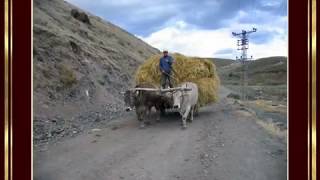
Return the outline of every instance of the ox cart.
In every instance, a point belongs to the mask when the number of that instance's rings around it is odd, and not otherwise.
[[[157,117],[156,121],[160,121],[160,116],[165,114],[165,112],[179,112],[182,117],[182,127],[186,129],[186,120],[190,120],[191,123],[193,119],[193,113],[198,111],[197,101],[198,99],[198,89],[196,84],[189,82],[187,82],[178,87],[161,89],[153,86],[144,84],[142,85],[138,85],[134,88],[129,89],[123,92],[124,96],[124,100],[127,111],[135,110],[136,112],[137,118],[140,122],[140,128],[144,128],[146,116],[151,113],[151,108],[153,107],[156,109]]]

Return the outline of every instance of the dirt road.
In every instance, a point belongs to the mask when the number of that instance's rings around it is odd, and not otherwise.
[[[256,117],[230,99],[225,98],[228,93],[226,89],[222,88],[220,102],[213,105],[200,109],[200,113],[186,130],[181,130],[179,116],[172,114],[162,119],[160,123],[152,122],[145,130],[138,129],[138,124],[132,112],[125,117],[110,123],[109,128],[91,130],[74,138],[68,139],[51,146],[45,152],[34,151],[34,180],[41,180],[169,180],[177,179],[186,180],[286,180],[287,161],[286,144],[282,139],[270,134],[256,123]]]

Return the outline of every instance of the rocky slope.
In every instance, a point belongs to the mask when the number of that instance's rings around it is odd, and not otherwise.
[[[81,131],[87,126],[99,125],[99,122],[107,121],[119,115],[122,107],[122,100],[119,92],[132,85],[133,74],[137,67],[148,57],[159,52],[158,50],[150,46],[133,35],[118,27],[100,18],[83,11],[72,5],[62,0],[35,0],[33,11],[33,51],[34,125],[34,139],[36,144],[60,137],[75,134]]]

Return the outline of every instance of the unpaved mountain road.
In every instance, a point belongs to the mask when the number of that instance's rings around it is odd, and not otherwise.
[[[184,131],[180,127],[180,117],[173,114],[161,119],[160,123],[153,122],[145,129],[138,129],[138,123],[134,113],[130,113],[124,118],[111,122],[109,127],[95,131],[89,131],[80,135],[49,146],[48,151],[34,151],[34,180],[177,180],[269,180],[285,180],[287,176],[287,159],[286,144],[284,140],[270,134],[256,123],[256,117],[244,109],[238,104],[234,104],[232,99],[225,98],[229,91],[222,87],[219,103],[202,108],[192,124],[188,124],[188,128]]]

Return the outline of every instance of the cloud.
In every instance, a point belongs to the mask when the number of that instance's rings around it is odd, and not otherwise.
[[[138,0],[95,0],[94,2],[87,0],[68,0],[68,1],[121,27],[141,38],[153,46],[160,49],[167,48],[187,55],[207,57],[216,57],[233,58],[240,54],[236,50],[236,38],[232,37],[231,32],[238,32],[243,29],[247,30],[256,27],[259,31],[250,35],[250,48],[247,54],[252,55],[256,58],[266,56],[287,55],[287,0],[248,0],[244,3],[239,1],[229,0],[158,0],[154,1]]]
[[[187,1],[183,0],[158,0],[154,1],[138,0],[95,0],[94,3],[89,0],[67,0],[72,3],[73,3],[82,8],[116,24],[130,32],[142,36],[146,36],[153,32],[160,30],[168,24],[174,21],[183,21],[191,25],[197,26],[202,29],[215,29],[224,27],[223,21],[239,16],[238,11],[248,12],[251,16],[251,20],[248,15],[247,17],[252,23],[256,23],[262,20],[261,17],[255,17],[255,11],[270,11],[273,15],[286,14],[286,0],[248,0],[244,3],[239,1],[229,0],[191,0]],[[266,16],[263,21],[268,21]]]
[[[233,19],[226,21],[226,26],[223,28],[207,30],[189,24],[183,21],[179,21],[151,34],[151,35],[145,37],[141,37],[143,40],[155,47],[162,49],[168,49],[172,51],[181,53],[192,56],[209,57],[230,58],[234,59],[236,56],[240,56],[240,52],[236,51],[236,38],[232,36],[232,32],[253,27],[257,27],[258,31],[249,36],[250,46],[248,52],[249,58],[252,54],[254,58],[259,58],[269,56],[287,56],[287,17],[277,17],[271,22],[264,22],[263,24],[245,23],[239,23],[240,19],[248,15],[239,10],[238,14],[239,16]]]
[[[130,32],[135,34],[146,35],[162,27],[166,22],[175,17],[183,3],[179,2],[171,2],[168,0],[148,1],[140,0],[95,0],[94,2],[87,0],[67,0],[76,5],[113,23],[125,29]]]
[[[192,27],[185,22],[179,20],[175,25],[167,27],[151,34],[150,36],[146,37],[140,37],[148,43],[160,49],[168,49],[171,51],[177,52],[192,56],[211,57],[220,50],[229,48],[234,45],[234,40],[231,35],[228,29],[206,30],[199,29]]]

